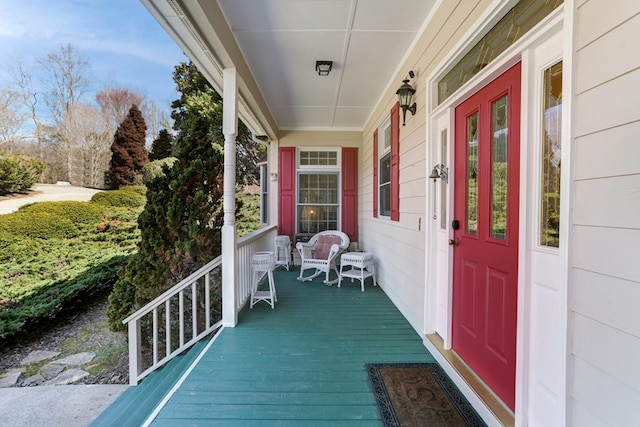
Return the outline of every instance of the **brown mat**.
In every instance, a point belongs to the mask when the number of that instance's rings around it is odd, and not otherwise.
[[[412,427],[486,426],[470,405],[438,365],[434,363],[385,363],[381,364],[367,364],[366,368],[385,427]]]

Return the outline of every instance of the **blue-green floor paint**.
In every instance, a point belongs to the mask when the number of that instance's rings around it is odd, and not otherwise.
[[[224,329],[220,335],[153,422],[154,426],[204,425],[247,426],[342,426],[380,426],[381,422],[365,369],[365,363],[397,362],[430,362],[434,360],[423,345],[420,337],[379,287],[373,287],[370,278],[366,283],[366,291],[361,293],[359,282],[344,281],[341,288],[325,286],[320,277],[312,282],[302,283],[296,280],[297,273],[279,270],[274,273],[278,300],[274,309],[262,301],[252,309],[247,307],[240,313],[237,327]]]

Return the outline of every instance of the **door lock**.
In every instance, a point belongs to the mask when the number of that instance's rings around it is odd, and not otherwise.
[[[457,238],[453,238],[455,239],[449,239],[448,244],[457,247],[459,244],[459,239]]]

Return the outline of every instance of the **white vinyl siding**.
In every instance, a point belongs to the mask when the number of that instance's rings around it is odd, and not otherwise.
[[[573,425],[605,425],[628,426],[637,425],[638,415],[634,409],[640,404],[640,312],[637,305],[640,300],[640,171],[640,111],[637,107],[640,94],[640,52],[636,46],[640,29],[640,3],[635,0],[622,0],[612,3],[600,0],[590,0],[576,5],[575,82],[575,125],[573,223],[574,236],[571,291],[572,327],[570,373],[571,420]]]
[[[426,116],[428,96],[425,80],[436,68],[448,53],[494,1],[483,0],[478,2],[452,1],[442,1],[428,23],[425,31],[417,41],[407,60],[401,67],[402,75],[397,75],[397,84],[383,94],[378,94],[381,100],[364,129],[362,137],[360,180],[362,187],[360,199],[360,220],[362,236],[361,249],[372,252],[377,261],[376,270],[380,285],[418,333],[424,333],[425,315],[424,305],[425,295],[425,233],[428,221],[432,221],[433,213],[426,213],[427,191],[425,184],[434,164],[430,159],[428,165],[426,154]],[[373,182],[373,133],[385,119],[398,99],[395,91],[402,83],[408,70],[420,71],[411,83],[417,89],[414,98],[417,104],[416,115],[407,114],[406,126],[400,126],[399,161],[400,166],[399,175],[400,221],[381,221],[372,215],[374,191],[378,191]]]

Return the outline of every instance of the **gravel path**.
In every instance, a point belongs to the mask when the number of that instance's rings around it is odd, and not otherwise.
[[[21,206],[32,203],[46,201],[61,201],[65,200],[82,201],[89,201],[93,195],[103,190],[79,187],[63,184],[36,184],[29,193],[22,195],[13,195],[0,197],[0,214],[5,214],[17,211]]]

